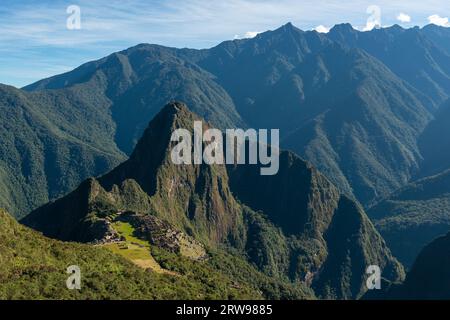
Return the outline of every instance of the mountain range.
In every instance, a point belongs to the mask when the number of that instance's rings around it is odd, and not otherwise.
[[[397,258],[414,274],[416,259],[425,245],[449,230],[448,171],[450,167],[449,141],[450,55],[450,29],[431,25],[421,28],[403,29],[397,25],[365,32],[357,31],[348,24],[337,25],[326,34],[301,30],[289,23],[277,29],[261,33],[250,39],[226,41],[210,49],[179,49],[147,44],[142,44],[85,64],[70,72],[39,81],[21,89],[0,84],[0,205],[27,226],[42,232],[46,237],[105,246],[139,265],[144,262],[169,276],[191,262],[205,259],[205,267],[185,272],[193,275],[212,270],[227,283],[239,281],[251,297],[278,298],[361,298],[365,293],[365,267],[379,263],[386,281],[397,284],[403,280],[404,270]],[[279,129],[282,149],[279,174],[272,177],[260,176],[258,166],[175,166],[169,162],[170,132],[176,128],[191,128],[193,119],[206,119],[205,127],[232,128]],[[145,259],[130,258],[119,246],[123,242],[144,254]],[[247,280],[250,273],[258,280],[253,285]],[[155,248],[155,253],[148,257],[147,248]]]
[[[105,155],[86,155],[104,166],[82,165],[88,174],[72,178],[78,183],[88,176],[108,171],[130,154],[149,121],[170,100],[184,101],[198,114],[220,128],[236,127],[279,128],[283,147],[290,149],[313,163],[348,195],[367,205],[403,186],[420,174],[426,151],[421,150],[418,139],[450,92],[448,53],[443,44],[449,31],[445,28],[403,29],[397,26],[369,32],[359,32],[346,25],[338,25],[327,34],[300,31],[290,23],[276,30],[262,33],[252,39],[228,41],[208,50],[179,49],[143,44],[83,65],[71,72],[40,81],[17,91],[19,97],[2,103],[2,108],[11,108],[10,104],[27,96],[32,108],[39,109],[48,120],[47,126],[56,127],[88,147],[97,148],[108,153],[110,160],[96,159]],[[46,173],[21,179],[8,176],[10,170],[4,168],[3,184],[11,186],[13,195],[5,196],[4,205],[19,218],[36,207],[69,191],[75,185],[52,187],[52,180],[69,180],[64,177],[67,160],[62,163],[61,173],[49,178]],[[39,199],[28,199],[27,178],[31,183],[46,184]],[[16,161],[3,156],[2,161],[15,172],[20,172]],[[6,153],[11,154],[18,146],[4,146]],[[398,57],[403,51],[413,57],[407,59]],[[411,73],[403,72],[409,64]],[[20,129],[23,121],[13,128]],[[25,201],[12,199],[21,196]],[[49,161],[56,161],[49,154]]]

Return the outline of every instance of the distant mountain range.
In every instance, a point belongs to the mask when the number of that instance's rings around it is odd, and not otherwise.
[[[171,48],[148,44],[142,44],[83,65],[70,72],[39,81],[21,89],[0,84],[0,205],[25,224],[59,240],[102,243],[111,237],[123,240],[131,227],[134,231],[129,236],[161,249],[155,255],[163,270],[177,272],[175,265],[189,265],[189,259],[207,252],[210,257],[206,264],[228,283],[242,282],[243,291],[226,293],[241,296],[283,298],[359,298],[365,294],[365,267],[375,263],[383,267],[383,276],[391,283],[402,282],[403,269],[396,257],[409,268],[425,244],[449,231],[448,179],[450,136],[450,29],[431,25],[421,28],[402,29],[399,25],[360,33],[348,24],[337,25],[326,34],[301,30],[289,23],[277,29],[261,33],[251,39],[226,41],[213,48],[201,50]],[[191,126],[191,120],[203,118],[216,128],[280,128],[281,147],[289,150],[281,154],[279,175],[271,177],[259,176],[257,166],[194,166],[187,168],[170,165],[167,155],[170,129]],[[174,258],[164,266],[165,255],[185,253],[183,263]],[[161,236],[156,230],[169,230],[178,236],[176,241]],[[242,272],[227,270],[232,263],[239,265]],[[249,284],[249,273],[258,280]],[[178,103],[165,104],[181,100],[190,108]],[[206,272],[197,268],[194,274]]]
[[[123,159],[123,154],[130,154],[149,120],[170,100],[184,101],[197,113],[221,128],[234,127],[277,128],[281,130],[282,146],[292,150],[313,163],[346,193],[366,204],[399,188],[419,174],[424,157],[417,141],[439,106],[448,98],[450,90],[450,59],[446,46],[449,29],[431,26],[421,29],[403,29],[397,26],[369,32],[358,32],[349,25],[338,25],[327,34],[304,32],[288,24],[276,30],[263,33],[252,39],[227,41],[209,50],[176,49],[143,44],[84,65],[71,72],[40,81],[15,92],[27,97],[32,108],[40,110],[47,119],[47,125],[58,128],[66,134],[72,134],[85,145],[109,153],[109,161],[99,160],[104,166],[82,165],[88,175],[67,179],[65,167],[53,178],[44,173],[19,179],[8,176],[10,171],[20,172],[15,160],[3,156],[3,184],[13,186],[11,192],[25,201],[6,195],[3,204],[19,217],[31,209],[70,190],[70,186],[53,187],[51,180],[80,181],[87,176],[105,172]],[[33,199],[25,190],[30,183],[45,185],[39,198]],[[2,108],[8,108],[17,98],[2,102]],[[10,154],[17,146],[4,146],[5,153]],[[46,106],[34,101],[38,95]],[[17,130],[27,122],[22,121],[17,126]],[[47,154],[48,161],[53,161],[53,157]],[[36,150],[26,150],[33,155]]]

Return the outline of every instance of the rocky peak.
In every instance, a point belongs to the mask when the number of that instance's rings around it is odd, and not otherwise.
[[[47,234],[68,240],[84,241],[98,237],[101,231],[108,232],[107,220],[121,212],[134,212],[139,213],[133,221],[135,229],[139,230],[151,241],[168,249],[182,250],[179,244],[184,243],[190,252],[199,253],[197,243],[217,250],[225,245],[244,255],[262,271],[271,276],[302,282],[315,288],[319,296],[330,297],[328,290],[330,286],[339,298],[359,297],[365,290],[364,284],[365,267],[370,264],[378,264],[389,272],[387,278],[397,280],[403,276],[402,267],[392,256],[377,232],[367,219],[363,210],[352,200],[343,198],[336,187],[311,165],[290,152],[280,152],[280,171],[274,176],[261,176],[259,165],[242,164],[236,165],[175,165],[170,161],[171,133],[176,128],[193,129],[193,120],[201,120],[181,103],[170,103],[151,122],[129,159],[111,172],[97,180],[91,179],[71,194],[32,213],[24,222]],[[352,265],[340,268],[350,260]],[[73,203],[86,204],[77,207]],[[204,128],[209,128],[208,124],[204,123]]]

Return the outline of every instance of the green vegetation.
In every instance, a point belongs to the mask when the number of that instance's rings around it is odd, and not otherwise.
[[[17,217],[23,217],[31,210],[74,189],[83,179],[106,172],[125,159],[125,155],[117,148],[111,138],[112,134],[111,123],[108,119],[102,104],[103,100],[92,95],[89,102],[81,103],[82,97],[74,97],[76,90],[69,89],[62,92],[36,93],[28,93],[8,86],[0,85],[0,134],[1,138],[0,157],[0,206],[5,208]],[[89,91],[82,94],[88,96]]]
[[[244,258],[237,255],[232,255],[222,250],[218,250],[210,251],[211,256],[208,260],[199,262],[162,250],[156,247],[152,247],[152,254],[161,266],[165,269],[170,270],[178,274],[185,275],[203,282],[207,285],[211,285],[219,280],[217,274],[223,274],[234,280],[230,287],[239,288],[244,284],[261,293],[261,297],[268,299],[291,299],[295,300],[304,299],[314,299],[314,292],[300,283],[294,284],[267,276],[248,263]]]
[[[234,299],[261,299],[262,295],[246,282],[238,282],[206,265],[184,261],[185,270],[176,269],[179,275],[160,274],[142,269],[121,257],[110,252],[106,249],[80,244],[60,242],[46,238],[34,231],[20,225],[4,211],[0,210],[0,299]],[[66,270],[69,265],[79,265],[82,271],[82,290],[67,290],[66,285],[67,276]],[[178,259],[175,255],[166,260],[167,265],[175,265]]]
[[[138,238],[134,235],[135,231],[135,229],[130,223],[121,221],[116,221],[112,223],[112,228],[118,232],[121,236],[125,237],[125,241],[128,242],[136,243],[143,246],[149,246],[148,242],[142,240]]]
[[[118,254],[131,261],[140,267],[146,269],[150,269],[153,271],[160,273],[164,273],[164,271],[154,259],[150,252],[150,244],[146,241],[140,239],[134,236],[135,230],[131,224],[125,222],[117,221],[112,224],[112,228],[122,237],[125,237],[123,242],[106,244],[103,246],[115,253]]]

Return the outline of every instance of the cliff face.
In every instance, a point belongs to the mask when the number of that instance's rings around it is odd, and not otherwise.
[[[280,156],[280,172],[274,176],[261,176],[257,166],[233,166],[229,168],[230,181],[233,193],[238,199],[252,208],[262,212],[273,225],[280,229],[287,245],[280,245],[281,249],[287,246],[289,259],[285,272],[293,279],[309,282],[318,296],[331,298],[358,297],[365,291],[366,268],[370,265],[378,265],[383,271],[383,275],[389,279],[401,280],[404,276],[401,264],[393,257],[382,238],[375,229],[359,204],[340,194],[336,187],[313,167],[290,152],[282,152]]]
[[[90,179],[69,195],[34,211],[23,222],[51,237],[84,242],[102,239],[108,217],[127,211],[154,216],[206,246],[210,250],[225,250],[239,255],[243,255],[262,272],[278,279],[309,286],[321,297],[354,298],[360,297],[365,291],[365,270],[368,265],[377,264],[384,270],[383,275],[394,282],[403,278],[403,269],[391,253],[358,204],[341,195],[335,186],[309,164],[290,152],[281,152],[279,173],[272,176],[261,176],[259,165],[174,165],[169,156],[175,143],[170,141],[171,133],[177,128],[184,128],[192,133],[194,120],[201,120],[180,103],[173,103],[166,106],[151,122],[129,159],[109,173],[97,179]]]

